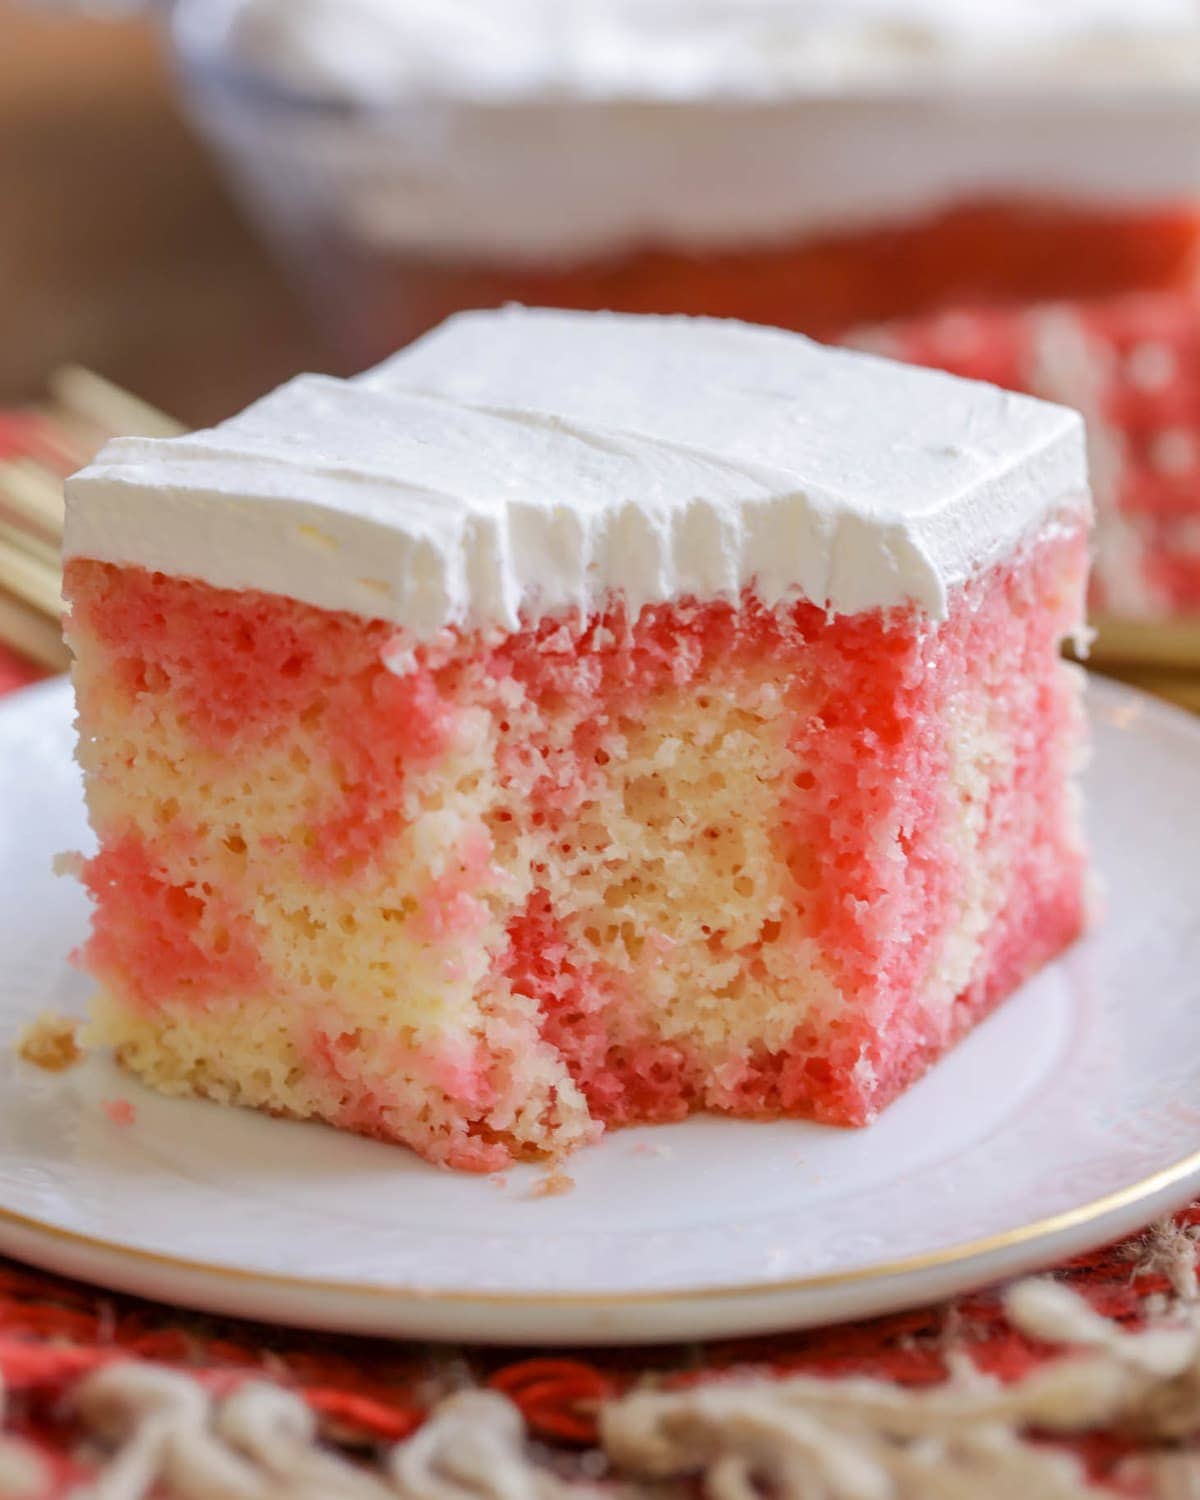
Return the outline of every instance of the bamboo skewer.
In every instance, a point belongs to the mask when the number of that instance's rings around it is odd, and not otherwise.
[[[0,587],[56,622],[62,614],[61,572],[52,552],[48,556],[30,546],[30,539],[6,523],[0,522]]]
[[[105,437],[117,434],[161,438],[177,436],[186,430],[177,421],[93,372],[78,366],[65,366],[51,377],[49,387],[52,398],[67,413],[91,423]]]
[[[70,655],[63,641],[60,625],[56,621],[18,599],[0,590],[0,639],[19,654],[52,672],[64,672],[70,664]]]
[[[51,540],[43,536],[27,531],[5,519],[0,510],[0,539],[7,549],[19,552],[50,569],[57,579],[61,568],[61,539]]]
[[[185,430],[175,420],[90,371],[71,365],[57,372],[49,381],[52,404],[29,413],[30,441],[18,443],[18,456],[0,459],[0,642],[55,672],[65,669],[70,659],[61,635],[62,600],[60,551],[64,520],[62,482],[65,474],[86,463],[109,437],[120,434],[167,438]]]
[[[61,543],[64,518],[64,506],[61,478],[45,467],[29,458],[0,461],[0,518],[25,527],[54,544]]]

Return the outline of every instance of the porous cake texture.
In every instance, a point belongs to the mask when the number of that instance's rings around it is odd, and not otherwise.
[[[432,1161],[471,1171],[568,1151],[625,1122],[676,1120],[697,1109],[865,1124],[989,1009],[1081,931],[1084,874],[1073,779],[1081,744],[1076,678],[1056,649],[1081,618],[1088,513],[1077,420],[1041,403],[740,325],[521,313],[467,317],[361,382],[301,384],[212,433],[166,443],[117,443],[73,484],[66,582],[89,810],[100,850],[84,867],[95,916],[83,959],[99,984],[92,1033],[151,1085],[330,1123],[411,1146]],[[271,556],[233,552],[247,513],[278,530]],[[352,464],[337,448],[351,409],[362,415]],[[361,575],[357,538],[370,522],[376,571]],[[763,541],[812,543],[766,567]],[[207,554],[187,539],[198,512],[214,532]],[[820,597],[794,582],[805,571],[826,581]],[[138,508],[158,498],[157,531]],[[829,486],[835,469],[858,493]]]

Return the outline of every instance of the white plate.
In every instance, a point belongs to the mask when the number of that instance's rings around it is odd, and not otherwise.
[[[866,1132],[797,1123],[755,1124],[710,1118],[613,1134],[568,1164],[576,1187],[564,1196],[533,1197],[538,1169],[514,1168],[502,1182],[436,1171],[398,1148],[200,1102],[161,1100],[98,1057],[57,1078],[17,1061],[8,1044],[22,1022],[49,1006],[78,1009],[88,986],[65,962],[86,923],[79,888],[49,873],[53,852],[87,843],[70,743],[71,700],[61,682],[14,695],[0,706],[0,1249],[55,1270],[165,1300],[270,1320],[377,1333],[516,1342],[647,1341],[757,1332],[897,1309],[1044,1264],[1127,1233],[1200,1189],[1200,724],[1121,687],[1097,681],[1089,688],[1097,751],[1088,778],[1091,831],[1108,912],[1090,937],[1026,988]],[[103,1105],[124,1097],[137,1106],[133,1125],[114,1125]]]

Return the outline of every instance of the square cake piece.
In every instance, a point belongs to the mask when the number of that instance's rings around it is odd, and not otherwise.
[[[1077,674],[1057,650],[1082,617],[1089,510],[1081,420],[1069,411],[981,384],[737,323],[511,310],[463,315],[356,381],[302,376],[215,430],[163,441],[117,440],[69,484],[66,580],[87,800],[100,851],[83,866],[95,913],[83,960],[98,983],[91,1032],[147,1083],[404,1142],[434,1162],[476,1171],[571,1150],[616,1124],[679,1119],[695,1109],[866,1123],[1003,997],[1080,933],[1085,913],[1075,777],[1082,743]]]

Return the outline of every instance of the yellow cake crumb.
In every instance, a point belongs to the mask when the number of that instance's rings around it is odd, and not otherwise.
[[[531,1187],[527,1196],[531,1198],[544,1198],[564,1195],[574,1190],[576,1183],[570,1175],[558,1168],[552,1168],[537,1179]]]
[[[16,1040],[16,1051],[23,1060],[48,1072],[57,1073],[63,1072],[79,1063],[85,1054],[78,1041],[80,1023],[74,1019],[62,1016],[55,1012],[45,1012],[23,1029]]]

